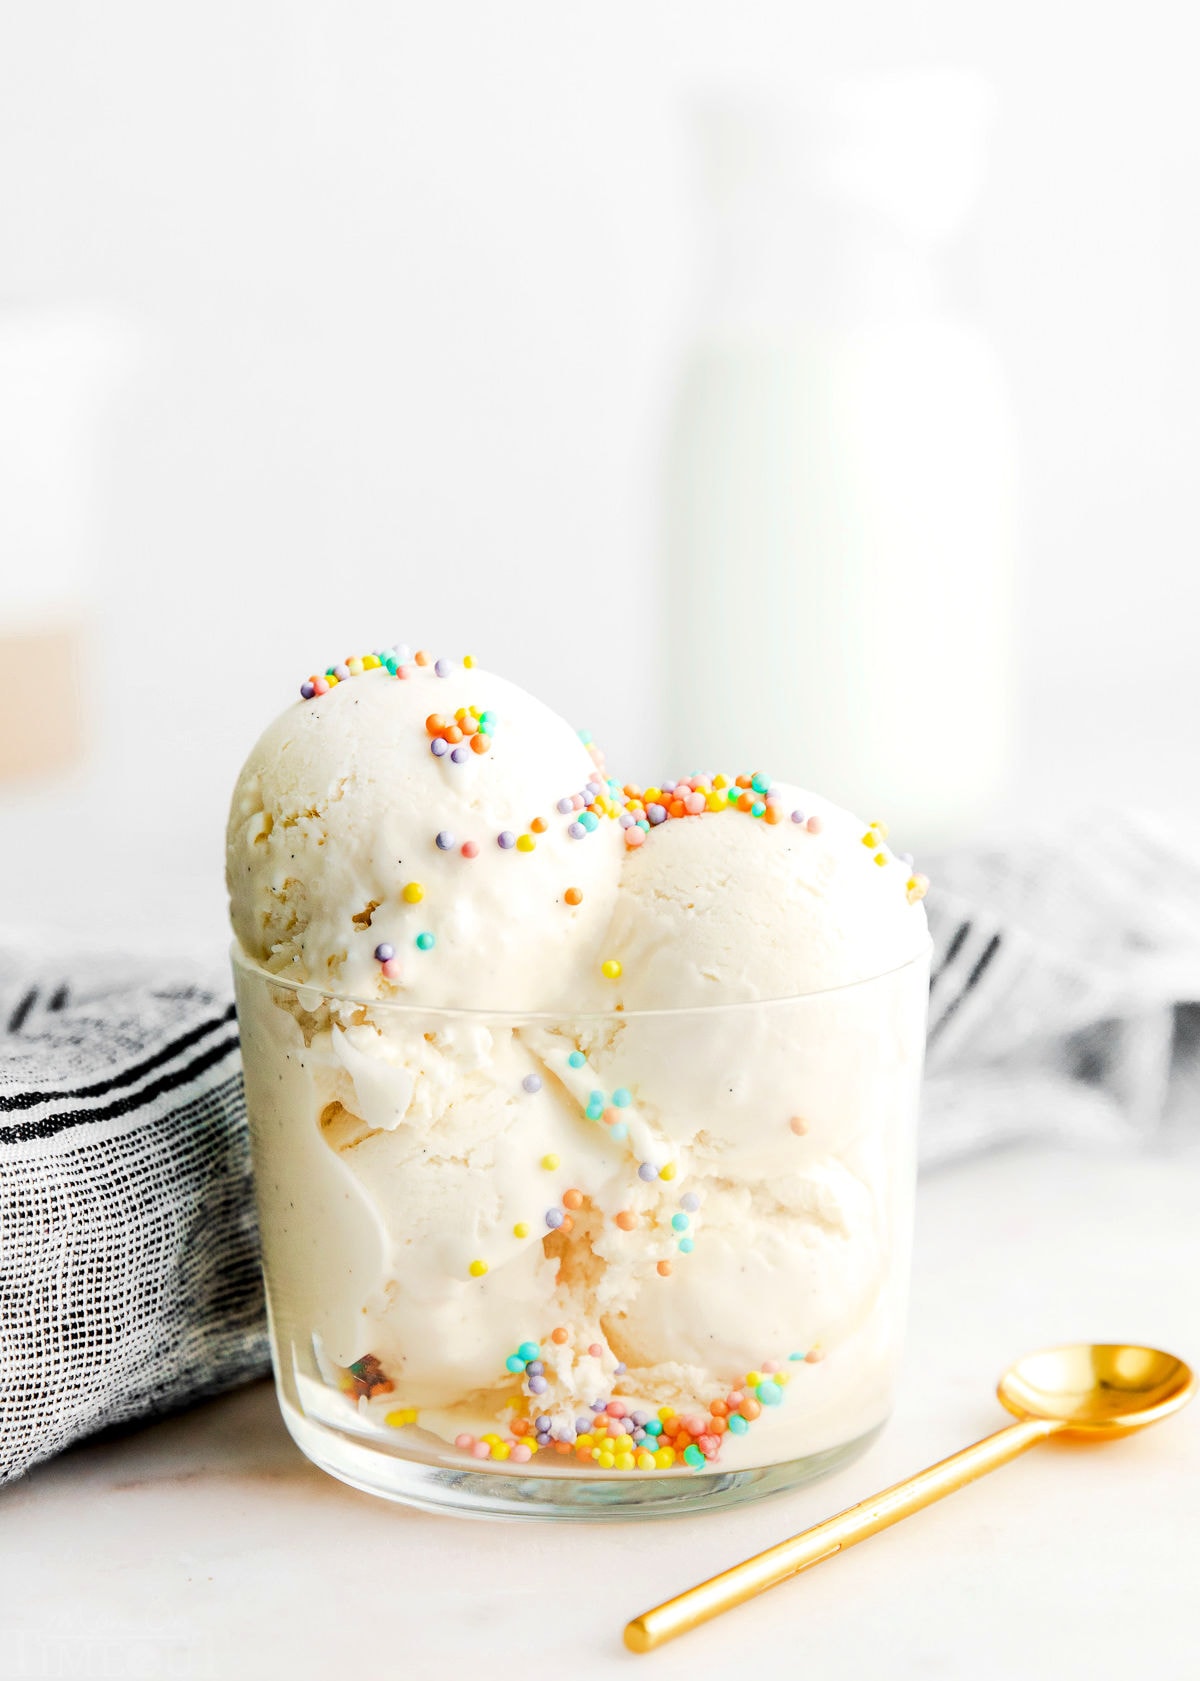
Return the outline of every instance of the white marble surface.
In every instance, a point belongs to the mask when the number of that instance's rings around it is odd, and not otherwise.
[[[654,1655],[635,1659],[620,1644],[623,1620],[664,1596],[843,1507],[1006,1421],[991,1393],[999,1368],[1023,1349],[1076,1338],[1152,1341],[1193,1360],[1200,1355],[1200,1155],[1115,1159],[1021,1152],[935,1176],[922,1186],[910,1357],[896,1419],[866,1458],[828,1482],[730,1514],[632,1527],[518,1525],[439,1518],[376,1502],[312,1470],[287,1439],[266,1383],[121,1439],[79,1448],[0,1494],[0,1677],[360,1678],[364,1681],[569,1676],[782,1677],[1123,1678],[1136,1672],[1183,1676],[1200,1667],[1200,1632],[1191,1597],[1200,1563],[1200,1409],[1109,1447],[1045,1446],[966,1491]]]

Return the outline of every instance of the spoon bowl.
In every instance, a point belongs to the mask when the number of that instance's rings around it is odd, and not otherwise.
[[[1019,1419],[1054,1421],[1062,1427],[1059,1433],[1071,1437],[1121,1436],[1157,1421],[1182,1408],[1195,1393],[1196,1379],[1190,1368],[1175,1356],[1149,1347],[1114,1344],[1077,1344],[1044,1350],[1023,1357],[1005,1372],[996,1390],[1001,1403]]]

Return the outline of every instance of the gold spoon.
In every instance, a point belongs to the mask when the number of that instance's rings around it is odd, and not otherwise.
[[[634,1652],[645,1653],[968,1484],[1054,1434],[1101,1440],[1129,1433],[1177,1412],[1192,1398],[1197,1380],[1186,1363],[1167,1353],[1140,1346],[1076,1344],[1024,1356],[1003,1375],[997,1391],[1002,1404],[1021,1420],[824,1522],[742,1562],[631,1620],[624,1631],[625,1644]]]

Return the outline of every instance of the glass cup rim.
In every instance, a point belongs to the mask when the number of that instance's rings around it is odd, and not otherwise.
[[[505,1024],[620,1023],[714,1016],[719,1014],[781,1009],[858,991],[899,975],[927,962],[934,945],[928,935],[920,948],[905,961],[890,968],[839,985],[786,996],[721,1003],[638,1010],[588,1010],[529,1011],[429,1005],[360,996],[272,972],[249,957],[236,939],[229,948],[233,969],[296,994],[309,993],[323,1001],[383,1012],[391,1019],[445,1018],[468,1022]]]

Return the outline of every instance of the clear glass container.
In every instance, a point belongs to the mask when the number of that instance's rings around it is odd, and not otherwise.
[[[929,954],[865,982],[791,999],[673,1011],[549,1016],[439,1010],[334,995],[266,973],[235,951],[234,966],[278,1394],[288,1430],[311,1461],[359,1489],[424,1507],[478,1514],[599,1519],[712,1509],[794,1486],[842,1466],[870,1445],[889,1411],[903,1340],[915,1178],[915,1134],[925,1031]]]

